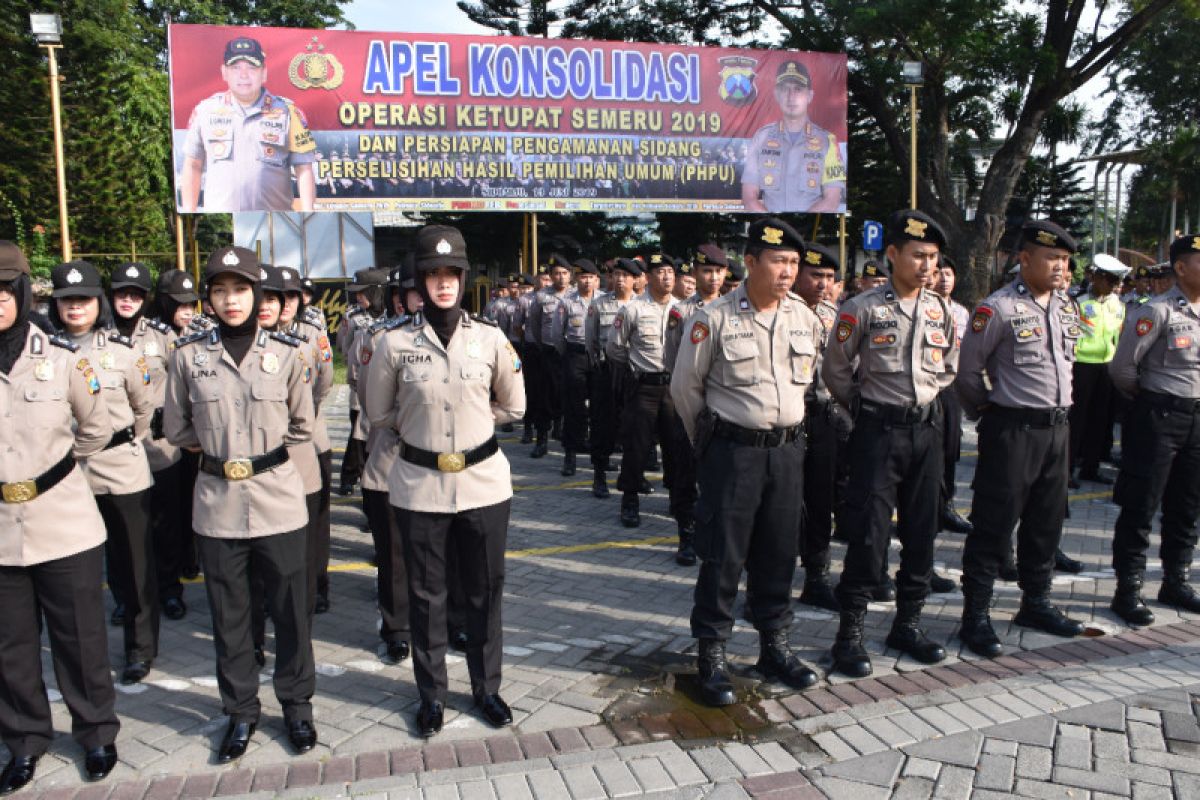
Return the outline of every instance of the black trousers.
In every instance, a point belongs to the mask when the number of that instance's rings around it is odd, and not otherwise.
[[[306,532],[303,528],[291,532],[247,539],[223,539],[199,536],[197,540],[206,578],[205,585],[212,614],[218,683],[224,710],[232,720],[257,721],[260,713],[258,668],[253,656],[250,579],[252,573],[261,578],[275,631],[276,657],[273,686],[288,721],[312,720],[311,698],[315,689],[315,667],[311,639],[308,591],[306,583]]]
[[[594,437],[602,424],[599,396],[604,389],[599,372],[592,364],[587,353],[569,349],[562,355],[563,383],[563,446],[567,451],[580,452],[586,450],[589,440],[589,430]]]
[[[95,497],[107,532],[106,551],[109,584],[117,601],[125,606],[124,649],[127,661],[151,661],[157,656],[160,618],[160,610],[154,544],[150,529],[151,493],[147,490],[122,495],[102,494]]]
[[[986,411],[978,425],[979,455],[973,483],[974,494],[971,515],[974,531],[967,535],[963,555],[963,591],[990,594],[999,568],[1011,552],[1013,530],[1017,528],[1017,561],[1020,588],[1027,593],[1038,594],[1049,590],[1053,576],[1054,556],[1060,542],[1067,501],[1069,425],[1064,423],[1048,427],[1036,427]]]
[[[150,491],[150,526],[152,534],[159,602],[172,598],[180,599],[184,593],[180,579],[187,567],[194,562],[194,557],[190,523],[193,484],[184,484],[185,463],[181,460],[169,466],[153,473],[154,483]],[[183,516],[182,509],[185,503],[188,509],[187,520]]]
[[[523,342],[520,351],[523,364],[523,378],[527,399],[525,420],[527,424],[533,424],[541,413],[540,406],[544,403],[541,352],[540,345],[530,342]]]
[[[446,672],[448,575],[457,572],[466,600],[467,662],[474,696],[498,693],[501,681],[502,633],[501,609],[505,569],[504,560],[511,503],[510,499],[501,503],[456,513],[430,513],[394,508],[407,562],[414,674],[421,700],[445,702],[448,684]],[[458,562],[451,563],[451,552]]]
[[[696,510],[695,548],[701,561],[691,617],[691,630],[694,637],[726,640],[731,636],[734,621],[733,608],[742,571],[747,571],[747,613],[758,630],[766,632],[787,628],[792,623],[791,590],[797,553],[797,536],[793,535],[801,523],[805,448],[803,439],[776,448],[755,448],[714,437],[699,458],[700,492]]]
[[[376,553],[377,571],[377,598],[382,620],[380,635],[385,643],[410,640],[408,579],[402,539],[396,524],[396,519],[389,504],[388,492],[364,489],[363,496]]]
[[[961,446],[963,435],[962,421],[963,417],[961,405],[956,392],[950,387],[939,394],[943,417],[943,472],[941,498],[943,505],[952,502],[956,494],[956,469],[961,456]]]
[[[184,575],[195,575],[200,572],[199,558],[193,524],[193,502],[195,486],[199,470],[200,453],[185,450],[181,452],[180,492],[183,497],[179,510],[186,543],[182,548],[183,556],[181,568]]]
[[[1126,418],[1127,428],[1122,431],[1122,460],[1113,500],[1122,508],[1116,521],[1113,548],[1113,565],[1118,574],[1139,573],[1144,571],[1154,513],[1161,507],[1161,534],[1160,555],[1165,569],[1187,568],[1191,565],[1197,540],[1197,519],[1200,514],[1200,414],[1156,408],[1143,397],[1136,397]]]
[[[0,603],[5,621],[0,626],[0,736],[14,757],[44,755],[54,735],[51,712],[42,675],[40,615],[44,614],[57,684],[72,717],[72,736],[85,748],[90,749],[114,743],[120,726],[115,710],[115,695],[108,653],[102,586],[103,548],[98,546],[74,555],[26,567],[0,566]]]
[[[563,369],[561,356],[553,346],[541,345],[538,359],[539,383],[538,389],[540,396],[536,408],[534,423],[539,434],[548,433],[552,424],[562,416]]]
[[[829,568],[833,516],[838,496],[837,467],[840,439],[832,401],[807,403],[806,415],[807,445],[803,469],[803,510],[800,528],[800,556],[803,567],[810,571],[823,571]]]
[[[340,473],[340,485],[345,486],[352,486],[359,482],[365,462],[365,441],[354,438],[354,432],[360,411],[351,408],[349,412],[350,429],[342,461]]]
[[[310,523],[310,535],[315,535],[318,568],[317,575],[317,593],[328,597],[329,587],[328,566],[330,557],[331,527],[331,507],[330,503],[332,483],[332,451],[328,450],[317,455],[321,479],[321,485],[315,516],[310,507],[310,520],[315,519],[315,523]]]
[[[887,565],[893,508],[898,516],[897,532],[902,545],[900,567],[896,578],[898,603],[922,603],[927,596],[933,566],[934,540],[938,527],[938,501],[943,470],[942,422],[940,412],[924,423],[898,425],[864,409],[857,416],[848,449],[850,474],[845,507],[842,512],[848,548],[836,593],[843,610],[864,610]]]
[[[1089,474],[1098,470],[1101,458],[1105,456],[1112,447],[1112,398],[1113,390],[1107,364],[1083,363],[1076,361],[1073,366],[1073,395],[1074,401],[1069,413],[1070,427],[1070,459],[1071,469],[1078,468],[1082,473]]]
[[[610,458],[613,452],[619,430],[617,418],[617,405],[613,379],[613,372],[608,361],[603,361],[594,370],[594,382],[595,390],[591,400],[592,406],[590,439],[591,449],[591,464],[597,468],[608,469]]]
[[[683,459],[682,454],[691,452],[685,429],[677,414],[667,386],[644,384],[631,375],[625,384],[626,391],[623,414],[623,452],[621,468],[618,479],[618,489],[624,493],[635,494],[639,491],[645,464],[656,434],[663,447],[664,473],[669,475],[670,513],[681,526],[693,522],[697,495],[695,458],[690,456]]]

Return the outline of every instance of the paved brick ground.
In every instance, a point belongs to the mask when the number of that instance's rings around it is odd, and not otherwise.
[[[305,757],[291,757],[270,685],[270,660],[263,674],[264,717],[248,756],[223,769],[212,763],[212,751],[224,728],[214,678],[211,632],[202,586],[188,587],[189,617],[163,625],[163,650],[147,683],[119,695],[121,763],[107,782],[95,786],[81,783],[81,754],[69,736],[69,718],[54,690],[48,656],[44,665],[60,733],[28,793],[56,800],[170,800],[224,796],[598,797],[636,795],[742,797],[1108,796],[1200,796],[1200,737],[1191,690],[1200,695],[1200,627],[1152,601],[1160,625],[1130,633],[1106,608],[1114,584],[1108,561],[1114,507],[1094,483],[1073,494],[1063,548],[1089,565],[1086,574],[1056,578],[1055,599],[1094,627],[1095,637],[1068,642],[1010,626],[1019,595],[1015,585],[999,585],[994,619],[1011,655],[988,663],[961,651],[953,635],[961,609],[961,595],[932,596],[926,608],[927,630],[952,653],[946,664],[930,670],[883,647],[890,606],[873,607],[867,633],[876,673],[867,681],[829,680],[815,690],[796,695],[758,682],[751,670],[758,637],[740,624],[731,645],[745,702],[718,712],[689,699],[694,646],[687,624],[695,572],[672,562],[674,530],[662,488],[643,500],[643,527],[626,531],[617,520],[618,501],[593,499],[586,462],[576,478],[560,477],[560,450],[537,462],[512,438],[504,442],[516,482],[505,605],[505,694],[517,718],[512,730],[494,732],[471,714],[465,663],[452,655],[450,707],[444,734],[424,748],[410,730],[416,699],[409,665],[387,666],[380,662],[369,535],[362,531],[358,497],[335,500],[333,609],[315,620],[318,690],[315,702],[321,745]],[[833,615],[799,605],[791,639],[803,657],[822,668],[837,625]],[[960,562],[962,537],[945,536],[938,545],[940,566],[953,575]],[[345,391],[339,387],[331,416],[335,443],[345,440]],[[960,468],[960,507],[966,508],[974,459],[968,454]],[[120,663],[120,641],[114,630],[111,657]],[[1152,561],[1150,596],[1160,571]]]

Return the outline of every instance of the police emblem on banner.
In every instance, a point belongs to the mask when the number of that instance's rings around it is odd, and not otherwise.
[[[330,90],[336,89],[342,85],[344,77],[344,69],[335,55],[324,52],[324,45],[318,44],[318,36],[313,36],[305,51],[297,54],[290,61],[288,71],[289,78],[292,84],[300,89],[320,88]]]
[[[754,68],[757,64],[757,59],[743,56],[732,56],[719,59],[721,68],[718,74],[719,80],[718,95],[724,101],[735,106],[750,104],[756,99],[757,93]]]

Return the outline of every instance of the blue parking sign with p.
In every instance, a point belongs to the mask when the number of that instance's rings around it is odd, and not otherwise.
[[[864,221],[863,234],[863,249],[869,251],[878,251],[883,249],[883,225],[879,222],[869,220]]]

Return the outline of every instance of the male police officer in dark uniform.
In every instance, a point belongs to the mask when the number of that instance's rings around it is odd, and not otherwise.
[[[944,649],[927,638],[919,627],[920,612],[929,590],[939,512],[938,501],[942,471],[942,437],[938,393],[953,381],[959,352],[949,306],[939,295],[923,288],[929,271],[937,269],[938,256],[946,241],[940,226],[924,213],[912,210],[893,213],[887,224],[887,256],[892,265],[892,278],[882,286],[848,300],[839,315],[834,335],[826,348],[822,374],[835,400],[857,412],[849,446],[850,475],[844,514],[849,545],[837,595],[843,613],[833,653],[834,669],[855,678],[871,674],[871,661],[861,642],[866,608],[886,564],[893,508],[898,512],[897,532],[903,547],[897,581],[897,611],[887,644],[925,663],[935,663],[945,657]]]
[[[788,630],[792,621],[791,596],[801,512],[804,457],[805,387],[813,380],[816,355],[824,329],[814,313],[790,291],[804,245],[799,235],[783,221],[770,217],[756,221],[750,228],[745,259],[750,278],[743,287],[698,309],[690,317],[671,381],[671,393],[698,458],[701,486],[695,547],[702,560],[691,618],[692,633],[700,640],[698,664],[702,699],[711,706],[729,705],[736,701],[726,662],[725,642],[732,632],[734,603],[743,567],[747,573],[747,602],[760,635],[759,672],[799,690],[815,684],[817,675],[798,661],[788,645]]]
[[[1021,229],[1020,276],[978,305],[965,338],[956,387],[967,418],[979,419],[979,458],[975,476],[971,520],[975,529],[967,535],[963,558],[964,611],[959,637],[976,654],[993,658],[1003,652],[988,615],[994,580],[1008,550],[1013,529],[1017,526],[1017,560],[1023,599],[1013,623],[1062,636],[1076,636],[1084,626],[1066,617],[1049,603],[1055,551],[1060,541],[1067,500],[1069,449],[1068,410],[1072,401],[1072,367],[1080,326],[1074,306],[1065,294],[1065,268],[1077,242],[1060,227],[1048,221],[1031,221]]]
[[[1160,553],[1164,574],[1158,598],[1161,603],[1200,614],[1200,599],[1188,581],[1197,536],[1196,529],[1200,508],[1200,337],[1200,236],[1192,235],[1177,238],[1170,247],[1170,261],[1176,276],[1176,286],[1142,305],[1133,305],[1109,369],[1115,388],[1134,399],[1122,433],[1123,456],[1113,500],[1122,508],[1116,522],[1112,557],[1119,584],[1110,608],[1132,625],[1149,625],[1155,618],[1140,596],[1154,512],[1162,504]]]
[[[599,281],[599,270],[590,259],[580,258],[574,264],[577,275],[576,288],[568,293],[561,301],[564,317],[561,329],[563,406],[564,420],[563,442],[565,453],[561,475],[572,476],[576,474],[576,453],[589,449],[589,431],[595,431],[599,424],[598,381],[598,363],[590,358],[586,343],[586,326],[588,311],[595,298]]]

